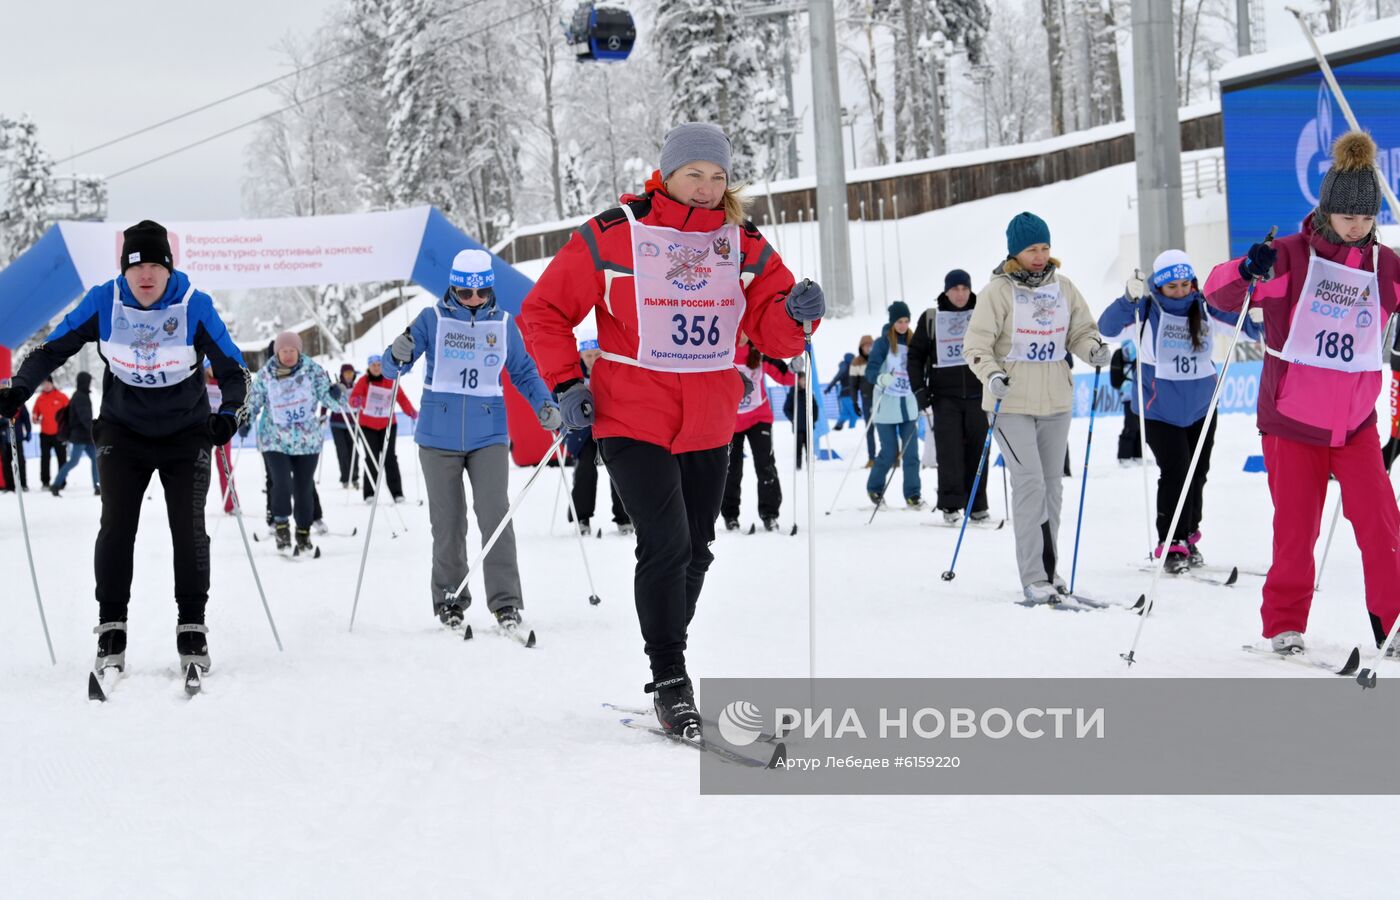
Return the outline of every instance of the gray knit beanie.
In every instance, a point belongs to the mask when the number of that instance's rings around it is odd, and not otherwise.
[[[660,169],[663,181],[685,164],[696,161],[709,162],[721,167],[732,180],[731,163],[731,145],[729,140],[718,126],[709,123],[687,122],[676,126],[666,134],[660,158]]]
[[[1381,192],[1375,169],[1376,145],[1369,135],[1363,132],[1352,131],[1339,138],[1333,146],[1333,162],[1322,182],[1318,207],[1323,214],[1375,216],[1379,213],[1382,201]]]

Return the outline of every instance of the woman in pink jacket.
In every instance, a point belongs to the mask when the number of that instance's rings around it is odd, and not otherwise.
[[[1313,558],[1330,474],[1340,483],[1344,511],[1353,526],[1362,555],[1367,609],[1378,648],[1400,613],[1400,514],[1382,461],[1375,406],[1382,386],[1382,344],[1387,320],[1400,303],[1400,257],[1378,242],[1375,224],[1382,198],[1374,164],[1376,146],[1367,134],[1352,131],[1334,145],[1334,163],[1323,180],[1318,208],[1306,218],[1299,233],[1252,246],[1245,257],[1216,266],[1205,287],[1210,304],[1226,311],[1240,310],[1251,278],[1259,278],[1252,302],[1264,311],[1266,356],[1258,404],[1258,422],[1274,508],[1272,564],[1263,589],[1263,632],[1278,653],[1301,653],[1314,586]]]

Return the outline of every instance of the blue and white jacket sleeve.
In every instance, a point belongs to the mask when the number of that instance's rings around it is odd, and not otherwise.
[[[1147,312],[1139,307],[1143,300],[1135,300],[1125,294],[1110,304],[1100,316],[1098,322],[1098,330],[1107,339],[1122,339],[1124,331],[1130,331],[1134,323],[1134,311],[1138,312],[1139,322]],[[1136,341],[1137,335],[1128,335]]]
[[[882,336],[873,343],[865,371],[865,380],[872,385],[878,385],[878,379],[883,370],[889,351],[888,337]]]
[[[28,354],[13,379],[13,387],[26,389],[32,394],[46,377],[79,351],[85,343],[100,341],[100,310],[103,302],[111,304],[111,283],[90,289],[74,310],[67,314],[46,340]]]
[[[1235,328],[1239,321],[1239,312],[1224,311],[1213,306],[1207,305],[1207,309],[1211,318],[1222,325],[1228,326],[1231,331]],[[1262,326],[1246,316],[1242,332],[1248,339],[1258,341],[1263,339]]]
[[[507,321],[507,333],[508,349],[506,366],[513,384],[525,397],[536,412],[548,405],[555,405],[553,397],[539,374],[535,361],[528,354],[521,334],[513,317]]]

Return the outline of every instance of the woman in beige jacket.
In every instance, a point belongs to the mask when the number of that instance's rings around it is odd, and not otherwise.
[[[1056,545],[1062,498],[1062,467],[1066,456],[1073,398],[1073,380],[1067,356],[1072,353],[1097,368],[1109,364],[1111,352],[1098,333],[1094,317],[1077,287],[1058,271],[1061,263],[1051,256],[1049,228],[1043,220],[1027,211],[1013,218],[1007,229],[1008,258],[994,270],[992,281],[976,293],[979,298],[964,343],[964,358],[985,387],[983,409],[997,412],[994,432],[1010,476],[1019,571],[1025,599],[1034,603],[1053,602],[1069,590],[1057,573]]]

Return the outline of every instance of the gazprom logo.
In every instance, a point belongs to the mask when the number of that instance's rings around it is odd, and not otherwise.
[[[1334,124],[1332,100],[1325,81],[1320,81],[1319,85],[1315,117],[1304,125],[1298,139],[1295,157],[1296,174],[1299,187],[1304,198],[1313,206],[1318,205],[1321,182],[1331,164],[1331,149],[1333,141]]]

